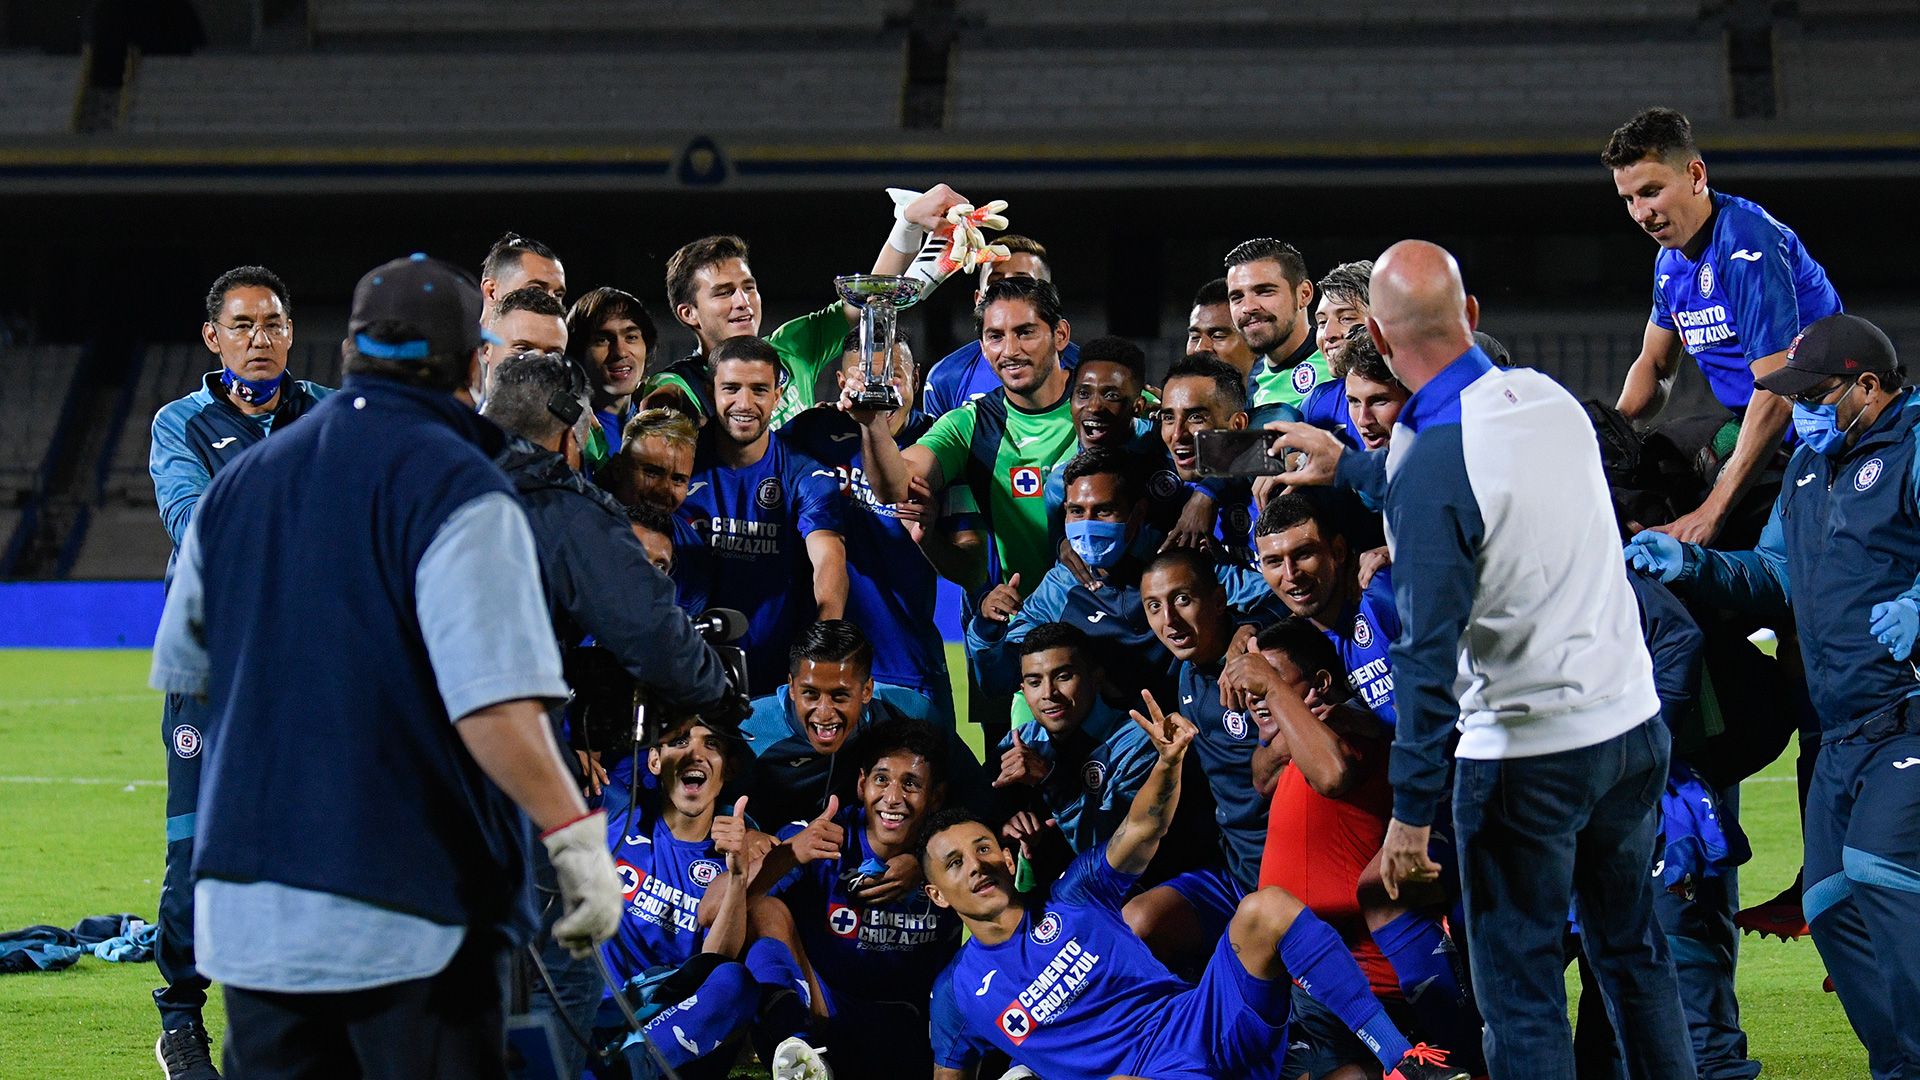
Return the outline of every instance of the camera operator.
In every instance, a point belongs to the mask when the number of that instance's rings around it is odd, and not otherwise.
[[[593,420],[586,377],[560,353],[527,350],[510,355],[493,370],[483,413],[515,437],[496,459],[519,494],[532,528],[556,635],[563,650],[570,650],[589,635],[623,669],[610,672],[628,703],[632,701],[623,674],[638,682],[650,703],[723,713],[730,692],[724,665],[675,606],[673,584],[654,565],[620,505],[578,473]],[[591,960],[576,960],[546,937],[540,955],[545,971],[532,998],[534,1012],[560,1015],[574,1031],[589,1031],[602,993],[599,974]],[[587,751],[611,750],[600,727],[585,732],[589,709],[577,714],[573,742],[591,794],[606,780],[600,762]],[[561,1075],[579,1076],[585,1047],[564,1035],[557,1041],[565,1057]],[[583,698],[603,698],[581,673],[588,665],[570,665],[569,678]],[[546,892],[554,889],[550,867],[536,865],[536,883]],[[609,709],[607,713],[631,724],[630,709]]]

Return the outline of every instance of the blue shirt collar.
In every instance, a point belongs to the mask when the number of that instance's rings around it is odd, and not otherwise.
[[[1490,359],[1476,344],[1471,346],[1461,355],[1442,369],[1425,385],[1411,395],[1399,415],[1397,423],[1416,433],[1433,422],[1458,421],[1458,399],[1464,389],[1494,367]]]

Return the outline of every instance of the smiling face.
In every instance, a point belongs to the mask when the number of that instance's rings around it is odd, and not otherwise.
[[[599,392],[607,397],[618,399],[629,397],[638,386],[645,372],[648,352],[643,333],[638,325],[623,314],[607,318],[591,333],[585,354],[592,367]]]
[[[735,337],[758,335],[761,319],[761,309],[757,283],[746,261],[739,258],[728,258],[700,267],[693,275],[691,302],[676,305],[675,314],[680,321],[695,331],[704,352],[709,352],[720,343]]]
[[[856,792],[867,812],[866,827],[870,841],[875,847],[896,852],[905,850],[918,826],[934,808],[934,787],[931,768],[926,760],[918,754],[902,749],[877,760],[871,768],[860,773]]]
[[[1032,303],[1021,298],[995,301],[983,312],[980,341],[983,354],[1010,395],[1029,396],[1040,390],[1059,367],[1058,353],[1068,344],[1068,329],[1065,321],[1051,328],[1040,318]]]
[[[717,428],[724,437],[741,446],[754,443],[767,433],[774,407],[778,397],[778,376],[773,364],[762,360],[742,360],[728,359],[715,364],[713,389],[716,411],[721,422]]]
[[[618,471],[618,489],[613,493],[625,503],[647,503],[671,513],[679,509],[687,495],[695,449],[691,444],[653,435],[634,440],[622,449],[622,455],[628,459],[629,467]]]
[[[1230,412],[1211,379],[1200,376],[1183,376],[1169,381],[1163,391],[1160,412],[1161,437],[1172,456],[1176,471],[1183,480],[1198,480],[1196,435],[1201,431],[1219,428],[1245,428],[1248,416],[1243,412]]]
[[[986,922],[1004,913],[1014,900],[1014,856],[983,823],[962,821],[930,837],[922,865],[928,896],[939,906],[948,908],[970,921]]]
[[[1314,317],[1316,329],[1317,346],[1323,354],[1331,355],[1332,351],[1345,341],[1349,330],[1365,325],[1369,309],[1368,305],[1353,295],[1335,292],[1326,292],[1316,307]]]
[[[1304,281],[1296,285],[1289,282],[1280,263],[1272,259],[1257,259],[1229,268],[1227,272],[1230,311],[1235,325],[1252,351],[1257,354],[1270,354],[1288,342],[1300,325],[1302,311],[1312,299],[1312,284]]]
[[[1409,396],[1404,386],[1397,384],[1383,384],[1364,377],[1356,371],[1348,373],[1345,383],[1345,395],[1349,414],[1359,432],[1366,450],[1375,450],[1388,445],[1394,424]]]
[[[1201,579],[1194,568],[1182,561],[1160,564],[1145,575],[1140,584],[1142,604],[1150,626],[1159,639],[1178,660],[1211,664],[1224,654],[1232,628],[1227,623],[1227,604],[1224,588],[1211,576]]]
[[[1097,682],[1074,648],[1058,647],[1035,652],[1021,658],[1021,690],[1035,718],[1051,735],[1060,736],[1078,728],[1090,713],[1096,700]]]
[[[660,789],[678,812],[690,817],[701,816],[713,807],[728,777],[727,771],[729,755],[725,739],[698,722],[688,722],[669,734],[659,745],[648,751],[648,770],[660,780]]]
[[[1070,394],[1070,410],[1081,448],[1122,445],[1131,437],[1141,388],[1133,374],[1125,365],[1101,361],[1084,361],[1075,369]]]
[[[1235,325],[1230,303],[1195,305],[1190,312],[1186,352],[1190,355],[1199,352],[1207,352],[1235,366],[1238,370],[1249,371],[1255,360],[1253,351]]]
[[[870,674],[861,670],[851,661],[816,661],[803,658],[789,676],[789,694],[807,739],[816,752],[825,755],[837,752],[855,729],[873,694],[873,684]]]
[[[1279,532],[1257,537],[1255,543],[1259,571],[1273,593],[1297,616],[1316,619],[1327,609],[1336,596],[1346,573],[1347,554],[1345,539],[1336,536],[1330,541],[1322,537],[1318,523],[1308,520]]]
[[[1663,248],[1674,249],[1682,247],[1692,240],[1712,212],[1704,162],[1696,158],[1680,167],[1658,156],[1650,155],[1630,165],[1611,170],[1617,191],[1633,221]]]
[[[226,291],[216,323],[203,323],[203,338],[208,348],[218,356],[223,367],[239,377],[255,381],[267,381],[285,373],[292,336],[291,320],[278,296],[269,288],[242,284]]]

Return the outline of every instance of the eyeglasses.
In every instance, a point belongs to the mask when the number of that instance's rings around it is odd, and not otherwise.
[[[264,333],[269,339],[283,339],[289,336],[291,332],[290,324],[278,321],[256,324],[249,322],[239,322],[228,324],[214,321],[213,325],[217,326],[230,337],[239,341],[251,341],[257,334]]]
[[[1788,396],[1789,402],[1805,407],[1815,407],[1826,404],[1828,398],[1849,387],[1857,380],[1843,380],[1842,382],[1819,389],[1805,392],[1801,394]]]

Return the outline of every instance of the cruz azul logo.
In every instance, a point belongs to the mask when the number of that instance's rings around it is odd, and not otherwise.
[[[1009,480],[1010,488],[1014,497],[1019,498],[1037,497],[1041,495],[1044,487],[1044,479],[1040,469],[1032,466],[1016,466],[1010,469]]]
[[[1373,629],[1364,614],[1356,614],[1353,630],[1353,640],[1357,646],[1364,649],[1370,647],[1373,641]]]
[[[724,871],[724,865],[712,859],[698,859],[689,864],[688,870],[689,876],[694,883],[703,887],[708,886]]]
[[[858,934],[860,920],[856,912],[849,906],[842,904],[833,904],[829,907],[827,919],[828,927],[834,935],[843,938],[853,938]]]
[[[1040,923],[1035,926],[1031,933],[1032,940],[1038,944],[1049,944],[1057,938],[1062,928],[1062,922],[1057,913],[1049,911],[1044,916]]]
[[[1299,394],[1305,394],[1311,391],[1317,383],[1317,373],[1310,361],[1301,361],[1292,370],[1290,374],[1290,380],[1293,390]]]
[[[1244,711],[1229,710],[1222,713],[1223,726],[1227,733],[1233,738],[1237,740],[1245,738],[1248,730],[1247,715]]]
[[[616,874],[620,881],[622,893],[625,898],[631,900],[639,890],[645,877],[644,873],[631,864],[623,860],[616,860],[615,864]]]
[[[1714,286],[1714,276],[1711,263],[1702,263],[1697,278],[1698,290],[1702,298],[1711,298]]]
[[[1107,767],[1105,763],[1098,760],[1089,760],[1082,769],[1082,776],[1084,788],[1089,794],[1099,794],[1104,787],[1107,776]]]
[[[1103,956],[1084,949],[1076,937],[1067,941],[1053,958],[1000,1014],[997,1025],[1010,1042],[1017,1046],[1024,1042],[1038,1026],[1047,1024],[1064,1013],[1084,991]]]
[[[1864,492],[1871,488],[1879,478],[1884,468],[1882,459],[1876,457],[1865,462],[1857,471],[1854,481],[1854,485],[1857,491]]]
[[[202,736],[195,726],[182,724],[174,728],[172,739],[173,748],[177,756],[184,759],[189,759],[198,755],[202,747]]]

